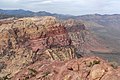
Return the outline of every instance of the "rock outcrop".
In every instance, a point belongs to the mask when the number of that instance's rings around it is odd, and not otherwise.
[[[81,54],[82,55],[86,55],[86,53],[90,54],[91,51],[106,52],[111,52],[111,50],[107,48],[107,47],[104,43],[100,38],[96,36],[88,30],[86,28],[84,24],[76,20],[74,20],[70,19],[70,20],[65,21],[65,23],[64,23],[70,38],[71,38],[72,44],[73,45],[74,45],[77,50],[77,52]]]
[[[13,80],[27,80],[25,79],[30,80],[119,80],[120,76],[119,69],[120,71],[120,68],[115,69],[107,62],[97,57],[83,57],[85,58],[77,59],[73,59],[65,61],[53,61],[51,62],[47,61],[37,62],[30,66],[24,69],[15,75],[12,79]]]
[[[53,60],[68,60],[76,57],[75,50],[74,46],[71,45],[71,40],[68,35],[67,31],[63,24],[55,18],[53,17],[43,17],[39,18],[23,18],[14,20],[6,21],[1,21],[0,32],[0,62],[4,62],[5,65],[7,65],[6,68],[1,70],[0,76],[6,75],[10,73],[12,75],[13,75],[18,72],[23,68],[33,63],[38,60],[42,61],[42,60],[46,59]]]
[[[95,38],[92,35],[86,28],[83,24],[73,20],[69,22],[69,20],[64,22],[60,21],[53,17],[50,17],[46,16],[48,17],[32,18],[24,18],[0,21],[0,77],[6,78],[9,74],[9,77],[13,77],[12,80],[18,80],[15,78],[20,78],[20,80],[23,80],[27,78],[27,79],[36,80],[36,79],[41,80],[41,78],[44,80],[55,80],[66,79],[70,80],[71,79],[73,80],[79,78],[85,79],[90,78],[90,80],[94,79],[99,78],[104,74],[106,69],[105,69],[100,66],[100,72],[97,76],[92,74],[97,73],[99,72],[93,70],[93,72],[90,71],[93,66],[91,67],[94,63],[90,63],[90,67],[86,68],[87,67],[84,63],[84,58],[82,59],[76,59],[78,58],[85,55],[86,53],[90,53],[90,51],[98,49],[103,50],[110,51],[104,46],[100,46],[101,42],[100,42]],[[78,70],[79,64],[84,64],[79,68]],[[46,76],[50,74],[52,76],[46,77]],[[81,70],[85,68],[87,70]],[[46,70],[50,70],[50,72],[48,71]],[[73,79],[73,75],[75,76]],[[91,62],[91,57],[90,60]],[[88,62],[89,64],[89,59]],[[35,66],[35,71],[34,69]],[[30,73],[28,72],[31,71]],[[79,72],[80,74],[77,73]],[[107,74],[110,75],[112,74]]]

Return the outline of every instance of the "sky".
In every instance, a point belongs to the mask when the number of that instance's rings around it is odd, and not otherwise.
[[[13,10],[16,9],[22,9],[29,10],[37,12],[38,11],[45,11],[54,13],[65,14],[78,15],[93,14],[120,14],[120,0],[0,0],[0,9],[9,9]]]

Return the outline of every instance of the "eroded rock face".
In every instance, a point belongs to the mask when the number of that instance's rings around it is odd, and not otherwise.
[[[38,49],[50,48],[48,47],[53,46],[65,46],[70,45],[70,38],[69,40],[67,32],[63,24],[59,22],[57,22],[57,20],[52,17],[45,17],[42,19],[43,18],[38,19],[34,19],[30,18],[26,19],[27,18],[18,20],[12,22],[14,23],[9,22],[7,23],[2,23],[4,24],[0,27],[4,29],[1,29],[1,42],[5,42],[6,47],[8,47],[9,44],[9,47],[12,47],[12,45],[20,44],[18,45],[22,46],[26,46],[28,47],[27,43],[35,52]],[[3,43],[1,43],[1,47],[3,48]],[[24,45],[25,44],[27,45]]]
[[[65,78],[74,80],[73,75],[75,76],[75,79],[80,78],[86,79],[89,77],[85,77],[89,74],[90,70],[83,70],[81,69],[86,68],[86,65],[84,65],[79,68],[79,64],[78,63],[82,60],[84,59],[77,60],[78,56],[76,53],[87,53],[87,51],[99,49],[101,48],[105,50],[103,46],[99,46],[95,44],[101,44],[95,38],[91,37],[90,32],[86,30],[84,24],[76,22],[77,21],[70,21],[62,22],[53,17],[50,17],[46,16],[48,17],[32,18],[23,18],[14,20],[2,21],[0,23],[0,62],[4,62],[5,63],[0,65],[0,77],[7,76],[9,73],[10,77],[16,75],[13,79],[15,78],[16,80],[17,72],[19,76],[21,76],[21,79],[26,78],[28,78],[33,80],[37,79],[34,77],[35,75],[39,80],[40,76],[45,76],[49,74],[49,72],[45,72],[44,75],[40,74],[38,74],[39,70],[43,72],[47,70],[51,70],[53,74],[50,78],[52,80],[64,79]],[[40,68],[37,72],[33,70],[29,69],[33,73],[29,73],[33,75],[29,75],[28,69],[25,69],[26,73],[25,72],[25,77],[21,74],[21,70],[28,66],[32,66],[36,65],[36,67]],[[104,71],[101,71],[104,68],[100,68],[101,73],[100,72],[98,76],[92,74],[99,73],[93,69],[93,73],[92,70],[89,78],[93,78],[96,79],[100,78],[100,76],[104,74]],[[79,69],[81,70],[80,75],[77,75],[76,71],[79,71]],[[90,65],[89,64],[89,59],[88,61],[88,66],[92,66]],[[47,77],[41,79],[46,79],[46,80],[50,77],[46,78]],[[44,65],[42,69],[41,66]],[[94,45],[90,45],[93,44],[94,42]],[[5,65],[5,66],[2,65],[6,64]],[[68,67],[68,68],[65,67],[69,66]],[[19,75],[20,72],[21,75]],[[75,60],[70,60],[73,59]],[[84,63],[79,63],[82,64]]]
[[[74,45],[77,50],[77,54],[78,53],[82,55],[86,55],[86,53],[90,54],[91,51],[106,52],[111,52],[111,50],[106,47],[106,46],[102,41],[102,40],[93,34],[88,30],[86,28],[84,24],[76,20],[73,20],[71,19],[64,22],[64,23],[70,38],[71,38],[72,44],[73,45]]]
[[[42,17],[40,18],[24,18],[13,20],[7,21],[3,21],[1,22],[0,31],[0,61],[5,63],[7,66],[6,68],[1,70],[0,77],[6,75],[10,73],[12,76],[20,70],[25,67],[33,63],[38,60],[42,61],[43,60],[47,59],[52,60],[68,60],[76,57],[75,53],[74,46],[71,45],[71,40],[68,35],[66,28],[64,26],[60,21],[53,17]]]
[[[24,69],[20,72],[15,75],[12,79],[12,80],[16,80],[18,79],[22,80],[26,79],[31,80],[119,80],[120,76],[120,74],[118,70],[113,68],[114,67],[111,67],[109,63],[97,57],[88,57],[90,58],[85,57],[85,58],[78,59],[74,59],[65,61],[53,61],[51,62],[47,61],[37,62],[30,66]]]

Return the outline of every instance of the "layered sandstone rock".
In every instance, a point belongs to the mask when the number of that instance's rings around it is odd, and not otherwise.
[[[47,61],[37,62],[30,66],[24,69],[15,75],[12,79],[13,80],[26,80],[24,79],[31,80],[119,80],[120,76],[120,74],[118,70],[119,68],[118,69],[114,69],[109,63],[97,57],[86,57],[84,58],[79,59],[75,59],[64,61],[53,61],[51,62]]]
[[[38,60],[42,61],[42,60],[46,59],[53,60],[68,60],[76,57],[75,53],[74,46],[71,45],[71,40],[68,36],[68,35],[67,31],[62,23],[55,18],[53,17],[43,17],[39,18],[23,18],[14,20],[6,21],[1,21],[0,32],[0,62],[2,62],[6,65],[8,65],[3,69],[2,69],[0,73],[0,77],[1,77],[10,73],[12,76],[23,68],[33,63]]]
[[[87,54],[85,53],[89,53],[89,55],[91,51],[106,52],[111,52],[111,50],[107,48],[106,43],[105,45],[103,41],[102,43],[102,40],[98,37],[93,34],[88,30],[86,28],[84,24],[76,20],[74,20],[70,19],[70,20],[65,21],[65,23],[64,23],[67,30],[70,38],[71,38],[72,44],[73,45],[77,48],[77,52],[81,54],[82,55]]]
[[[88,77],[85,78],[84,76],[88,75],[89,71],[85,70],[85,71],[80,72],[80,75],[77,75],[76,71],[80,71],[78,69],[79,66],[78,63],[82,64],[81,62],[83,61],[80,61],[85,59],[83,59],[77,60],[78,56],[76,53],[82,53],[80,52],[86,53],[91,50],[100,49],[107,50],[104,46],[98,45],[101,44],[96,38],[93,38],[90,32],[85,28],[84,24],[76,22],[77,21],[70,21],[62,22],[53,17],[50,17],[46,16],[48,17],[32,18],[23,18],[14,20],[4,20],[0,22],[0,77],[5,77],[8,75],[12,76],[17,75],[12,79],[18,80],[15,78],[21,76],[20,79],[21,80],[24,78],[28,78],[32,80],[35,80],[36,78],[41,80],[41,79],[41,75],[45,78],[42,78],[43,79],[50,79],[45,77],[45,76],[49,74],[50,73],[45,70],[51,70],[52,72],[50,78],[51,80],[63,79],[64,77],[73,80],[73,74],[75,77],[75,79],[83,76],[84,79],[87,79]],[[104,74],[104,70],[100,66],[100,72],[98,76],[92,74],[97,73],[99,73],[97,71],[93,71],[90,75],[90,79],[95,78],[93,79],[99,78]],[[19,72],[23,69],[23,71],[25,67],[26,74],[22,75],[24,73]],[[67,67],[65,66],[71,63],[69,69],[65,68]],[[84,66],[80,69],[86,68],[86,65],[82,65]],[[30,68],[30,70],[26,69],[27,66],[31,67]],[[36,71],[32,69],[31,68],[35,67],[37,71]],[[40,72],[39,71],[39,70],[45,72],[44,74]],[[91,62],[90,65],[89,64],[89,59],[88,62],[88,66],[90,66],[91,66]],[[28,73],[29,70],[33,72]],[[33,67],[30,66],[34,65],[33,66]]]

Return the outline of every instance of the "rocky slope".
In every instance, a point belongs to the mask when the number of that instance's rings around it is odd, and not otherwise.
[[[84,25],[88,25],[90,26],[89,28],[92,32],[93,30],[95,34],[100,37],[103,38],[105,43],[109,45],[110,48],[111,46],[114,50],[113,53],[116,52],[120,53],[118,52],[120,52],[119,47],[120,49],[120,22],[119,24],[120,20],[120,16],[119,14],[107,15],[108,14],[104,15],[96,14],[90,14],[92,15],[87,15],[79,16],[75,19],[79,19],[81,20],[86,24]]]
[[[32,63],[33,63],[38,60],[50,59],[51,60],[63,60],[67,59],[68,60],[76,57],[75,52],[74,46],[71,45],[71,41],[67,34],[66,30],[62,24],[58,22],[57,21],[55,18],[51,17],[45,17],[43,18],[26,18],[15,20],[5,21],[1,21],[0,32],[0,62],[5,64],[1,64],[1,66],[5,65],[4,69],[3,67],[0,69],[1,71],[0,76],[11,73],[11,75],[13,75],[23,68]]]
[[[85,58],[78,59],[74,59],[67,61],[53,61],[51,62],[47,61],[41,62],[37,62],[34,64],[24,69],[15,75],[12,79],[13,80],[119,80],[120,76],[120,72],[119,74],[120,68],[118,67],[114,67],[107,62],[97,57],[83,57]]]
[[[69,19],[71,20],[67,20],[65,23],[66,28],[68,32],[69,36],[70,37],[72,41],[72,45],[74,45],[77,49],[79,54],[80,53],[90,53],[90,51],[106,52],[110,52],[110,49],[107,48],[107,45],[103,42],[104,41],[92,33],[86,28],[84,24],[76,20]]]
[[[62,63],[66,63],[70,61],[68,60],[73,61],[70,59],[77,59],[77,58],[85,55],[91,53],[91,51],[95,51],[110,52],[110,48],[109,50],[98,38],[88,31],[84,25],[84,24],[78,22],[74,20],[68,20],[63,22],[63,21],[58,20],[54,17],[46,16],[47,17],[42,17],[36,18],[38,17],[30,18],[13,19],[7,20],[1,20],[0,23],[0,77],[6,78],[8,74],[11,77],[20,73],[20,71],[27,67],[35,64],[40,66],[38,63],[40,62],[41,65],[41,61],[42,62],[47,65],[46,63],[48,63],[52,65],[54,61],[58,61],[58,65],[60,60],[64,62]],[[62,66],[61,61],[60,64]],[[54,64],[57,65],[57,63]],[[51,67],[50,71],[52,69]],[[11,78],[14,79],[14,78],[15,77]],[[31,79],[34,80],[34,79],[35,78]]]

